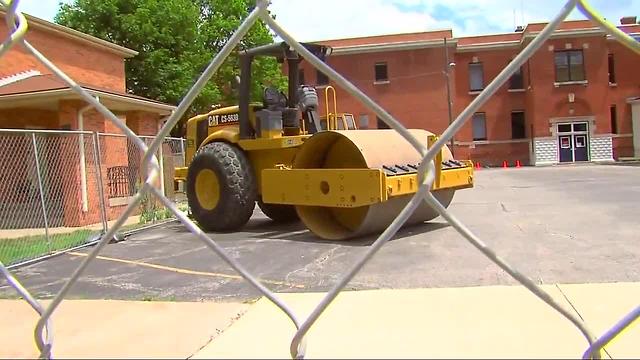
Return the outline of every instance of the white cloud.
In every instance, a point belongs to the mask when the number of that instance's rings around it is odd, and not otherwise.
[[[271,10],[277,17],[278,22],[289,32],[300,41],[305,41],[396,33],[422,31],[451,28],[456,36],[505,32],[514,31],[514,9],[516,13],[516,24],[521,25],[530,22],[548,21],[557,14],[564,4],[564,0],[539,0],[533,1],[513,0],[326,0],[272,0]],[[601,12],[603,16],[617,24],[621,16],[636,15],[633,9],[640,9],[640,0],[591,0],[592,5]],[[51,21],[55,15],[60,0],[21,0],[19,5],[21,10],[32,15]],[[582,19],[585,17],[575,9],[568,18],[573,19]]]
[[[551,20],[566,3],[561,0],[512,1],[504,0],[334,0],[313,1],[308,5],[303,0],[272,0],[271,11],[277,15],[277,20],[293,35],[302,41],[321,39],[350,37],[402,32],[433,30],[447,28],[452,28],[455,36],[486,34],[500,32],[513,32],[514,25],[525,25],[530,22],[542,22]],[[591,0],[592,5],[605,17],[617,25],[621,16],[635,15],[632,9],[640,9],[640,0]],[[569,19],[581,19],[585,18],[577,9],[570,14]]]
[[[381,0],[331,0],[313,1],[307,5],[304,1],[296,0],[272,0],[271,10],[276,16],[276,20],[292,35],[298,40],[303,41],[385,34],[397,32],[411,32],[447,28],[452,24],[448,21],[440,21],[436,20],[426,12],[403,12],[390,2]]]

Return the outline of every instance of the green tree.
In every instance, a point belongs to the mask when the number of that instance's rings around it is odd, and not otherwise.
[[[127,92],[172,104],[178,104],[183,97],[212,59],[224,45],[255,4],[254,0],[76,0],[68,4],[62,4],[55,18],[57,23],[137,51],[139,55],[126,61]],[[196,100],[178,126],[173,130],[173,135],[183,135],[185,120],[194,114],[208,111],[213,104],[229,105],[238,102],[233,79],[239,74],[239,63],[233,54],[225,62]],[[270,83],[283,89],[286,81],[282,75],[279,65],[274,59],[256,59],[253,73],[252,98],[259,99],[261,84]],[[244,49],[273,42],[273,37],[267,27],[261,22],[257,22],[236,49]]]

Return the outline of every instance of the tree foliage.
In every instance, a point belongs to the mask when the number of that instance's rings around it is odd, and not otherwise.
[[[68,4],[62,4],[55,18],[57,23],[137,51],[138,55],[126,61],[127,90],[131,93],[171,104],[178,104],[212,59],[221,49],[255,4],[253,0],[76,0]],[[239,62],[233,54],[224,63],[193,104],[181,123],[174,131],[174,135],[182,134],[184,120],[194,114],[208,111],[213,104],[229,105],[237,102],[234,79],[239,75]],[[284,89],[286,82],[275,59],[261,58],[255,60],[252,79],[252,99],[258,99],[263,85],[268,83]],[[261,22],[257,22],[235,50],[244,49],[273,42],[273,37],[267,27]]]

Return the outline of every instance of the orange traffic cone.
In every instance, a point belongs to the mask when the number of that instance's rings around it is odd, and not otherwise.
[[[516,168],[521,168],[521,164],[519,160],[516,160]]]
[[[503,162],[503,168],[507,168],[508,167],[507,162],[505,159]]]
[[[478,170],[480,170],[481,169],[480,162],[476,162],[476,164],[475,168]]]

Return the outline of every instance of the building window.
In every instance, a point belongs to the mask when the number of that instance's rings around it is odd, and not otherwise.
[[[329,78],[323,73],[319,70],[316,70],[317,81],[317,85],[328,85],[329,83]]]
[[[298,78],[299,84],[300,84],[304,85],[305,83],[304,69],[299,69],[299,75],[298,73],[299,79]]]
[[[376,116],[377,122],[377,128],[380,129],[390,129],[390,126],[380,118]]]
[[[367,129],[369,125],[369,115],[367,114],[362,114],[360,115],[359,124],[359,128],[363,129]]]
[[[618,134],[617,123],[617,110],[616,105],[611,105],[610,108],[610,114],[611,132],[614,134]]]
[[[524,81],[522,67],[520,67],[512,76],[510,79],[509,84],[509,89],[524,89]]]
[[[473,140],[478,141],[487,140],[486,129],[486,122],[485,113],[475,113],[472,118],[473,136]]]
[[[609,54],[608,57],[608,69],[609,83],[611,84],[615,84],[616,82],[615,73],[615,69],[614,58],[613,54]]]
[[[556,82],[585,81],[585,75],[582,50],[572,50],[570,51],[556,51],[555,57]]]
[[[469,63],[469,81],[470,91],[480,91],[484,88],[484,84],[483,67],[482,63]]]
[[[375,69],[374,67],[375,73],[375,81],[378,82],[386,82],[388,81],[387,64],[386,62],[380,62],[375,64]]]
[[[525,113],[522,111],[513,111],[511,114],[511,119],[512,139],[521,139],[525,138]]]

